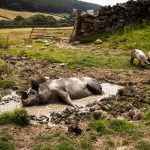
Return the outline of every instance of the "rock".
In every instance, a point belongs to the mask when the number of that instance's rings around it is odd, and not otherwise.
[[[136,120],[134,121],[139,120],[142,118],[142,112],[138,111],[138,113],[137,111],[133,117],[133,120]]]
[[[74,45],[79,45],[80,43],[80,41],[75,41],[71,44]]]
[[[73,133],[77,135],[80,135],[82,133],[82,129],[77,125],[72,125],[68,127],[68,131],[69,133]]]
[[[27,45],[26,48],[32,48],[32,45]]]
[[[46,41],[45,46],[50,46],[50,44],[51,43],[47,42]]]
[[[97,39],[94,43],[95,44],[101,44],[102,42],[102,40],[101,39]]]

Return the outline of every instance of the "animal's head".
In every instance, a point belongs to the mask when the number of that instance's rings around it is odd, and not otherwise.
[[[21,99],[22,101],[22,105],[25,106],[29,106],[38,105],[40,103],[40,99],[38,95],[38,93],[32,94],[29,93],[24,91],[20,91],[20,92],[22,99]]]

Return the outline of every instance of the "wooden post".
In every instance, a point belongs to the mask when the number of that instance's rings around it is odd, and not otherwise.
[[[77,36],[78,34],[79,36],[80,25],[80,21],[81,11],[80,10],[76,10],[76,19],[74,27],[70,38],[70,42],[76,41],[75,40]]]

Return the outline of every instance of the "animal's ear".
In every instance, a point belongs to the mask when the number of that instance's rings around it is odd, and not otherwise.
[[[26,91],[18,91],[18,94],[21,95],[22,100],[24,100],[28,98],[28,95]]]
[[[30,81],[31,85],[32,89],[33,89],[37,91],[38,91],[39,85],[38,81],[32,80]]]

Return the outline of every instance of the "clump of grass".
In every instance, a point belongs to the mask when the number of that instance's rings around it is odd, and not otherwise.
[[[0,48],[2,48],[7,49],[9,46],[9,36],[5,37],[7,38],[0,38]]]
[[[5,89],[12,88],[15,84],[13,81],[7,80],[0,80],[0,88]]]
[[[11,67],[1,59],[0,60],[0,76],[6,74],[10,74],[12,71]]]
[[[2,131],[1,133],[0,131],[0,150],[15,150],[15,148],[14,144],[13,144],[9,141],[12,139],[11,135],[9,135],[6,131]]]
[[[136,146],[137,149],[140,150],[150,150],[150,142],[146,141],[140,141]]]
[[[129,141],[127,140],[123,140],[122,143],[123,146],[128,145],[129,145]]]
[[[94,120],[90,122],[90,127],[94,128],[97,131],[98,135],[102,136],[102,135],[115,133],[123,135],[126,134],[128,134],[132,136],[134,134],[139,133],[135,125],[124,120],[120,120],[116,119],[114,120],[107,121],[103,120]]]
[[[115,132],[121,134],[132,134],[136,132],[137,132],[137,130],[135,126],[136,125],[132,125],[134,124],[128,122],[124,120],[120,120],[114,119],[116,120],[111,120],[109,123],[109,128],[113,130]]]
[[[90,127],[94,128],[96,130],[99,136],[100,134],[100,136],[110,133],[110,131],[108,127],[108,122],[104,120],[95,120],[91,122],[90,123]]]
[[[64,134],[63,134],[59,132],[53,132],[55,133],[50,133],[40,136],[39,135],[36,139],[36,143],[39,143],[34,146],[34,150],[75,150],[75,145],[74,141]],[[44,145],[43,142],[48,142],[50,140],[57,140],[58,144],[55,144],[55,146],[49,146],[51,147],[47,146],[48,147],[42,146]]]
[[[143,119],[146,125],[150,125],[150,110],[148,111],[144,114]]]
[[[36,139],[37,142],[42,142],[47,141],[55,137],[60,137],[61,135],[61,133],[59,132],[55,132],[53,133],[48,133],[44,135],[38,136]]]
[[[29,119],[27,113],[24,109],[20,108],[18,109],[16,109],[10,112],[7,112],[0,114],[0,125],[13,124],[21,126],[25,126],[29,124]]]
[[[91,143],[87,140],[82,140],[80,143],[80,150],[93,150],[93,147]]]

